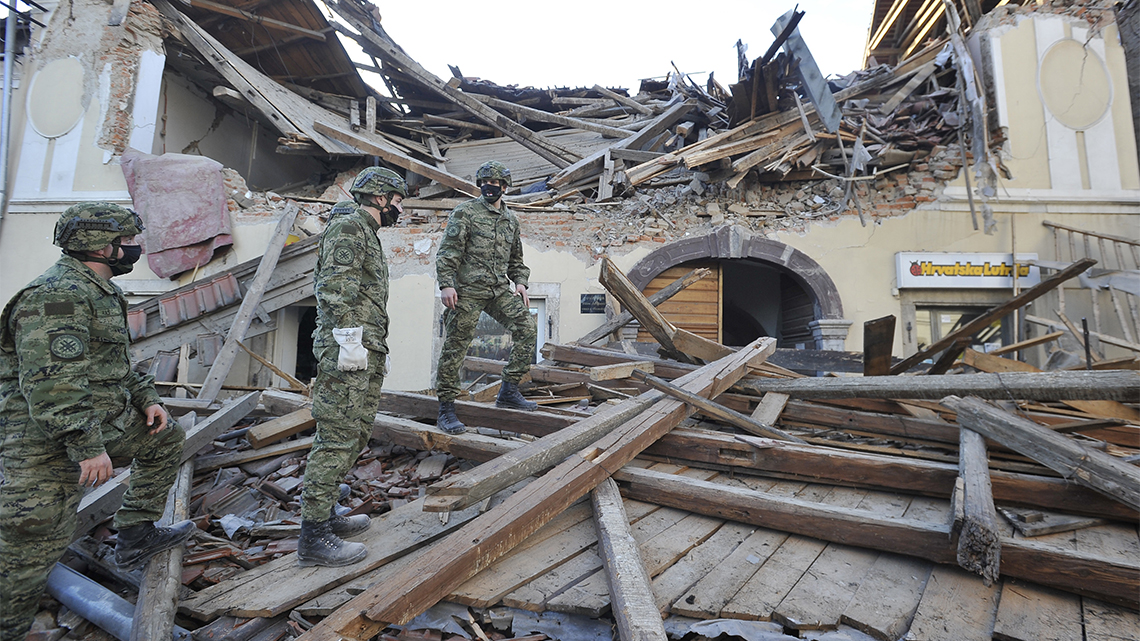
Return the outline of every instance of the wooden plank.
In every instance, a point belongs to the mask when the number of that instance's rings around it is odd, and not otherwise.
[[[949,395],[966,395],[990,399],[1056,400],[1060,399],[1132,401],[1140,395],[1140,375],[1131,371],[1049,371],[1045,372],[1010,372],[999,375],[982,373],[898,378],[870,377],[805,378],[790,380],[754,377],[741,381],[739,387],[753,393],[780,392],[795,398],[863,398],[940,399]]]
[[[631,362],[591,367],[588,371],[590,380],[595,381],[603,381],[629,378],[635,370],[651,374],[653,373],[653,363],[641,361],[633,361]]]
[[[955,567],[938,566],[934,568],[924,590],[908,635],[926,641],[991,641],[998,603],[1001,592],[1000,584],[986,587],[979,578]]]
[[[471,182],[430,164],[422,162],[404,153],[377,135],[359,131],[350,131],[325,121],[316,121],[313,126],[317,131],[331,138],[351,145],[403,168],[431,179],[441,184],[469,195],[479,194],[478,188]]]
[[[992,351],[988,352],[991,356],[998,356],[1009,353],[1013,353],[1027,349],[1031,347],[1051,342],[1058,339],[1065,334],[1061,331],[1056,331],[1008,345],[1004,346]]]
[[[859,587],[865,575],[870,571],[879,555],[875,551],[834,544],[828,544],[795,586],[773,611],[773,619],[792,629],[837,629],[842,614]]]
[[[403,623],[429,607],[483,567],[500,557],[615,471],[621,468],[642,450],[689,415],[691,410],[679,402],[667,399],[658,402],[652,408],[564,462],[443,542],[391,581],[367,590],[300,637],[307,640],[370,636],[390,622]],[[760,339],[732,355],[699,370],[707,394],[715,396],[743,376],[749,365],[762,362],[765,349],[772,345]]]
[[[257,406],[260,392],[251,392],[236,399],[227,400],[220,409],[191,429],[187,430],[180,462],[185,462],[220,435],[227,431],[253,411]]]
[[[752,576],[739,591],[721,610],[721,617],[771,621],[772,613],[825,548],[826,543],[817,539],[794,535],[787,538]]]
[[[863,342],[864,346],[864,376],[881,376],[889,374],[894,340],[896,318],[892,315],[865,322]]]
[[[629,529],[629,524],[618,488],[612,479],[607,479],[592,491],[591,495],[599,552],[605,567],[614,617],[622,641],[665,641],[667,637],[662,621],[654,605],[649,576]]]
[[[577,422],[580,419],[543,411],[532,412],[499,408],[483,404],[464,401],[456,401],[456,412],[461,421],[470,427],[486,427],[505,431],[544,436],[558,431]],[[438,400],[435,396],[385,389],[379,407],[388,413],[424,419],[435,419],[438,414]]]
[[[680,507],[711,516],[731,518],[797,534],[817,536],[832,542],[910,555],[945,564],[955,563],[955,552],[949,536],[949,525],[904,518],[881,518],[863,511],[822,505],[691,479],[668,478],[648,470],[623,469],[613,476],[622,485],[623,495],[664,505]],[[1032,581],[1069,591],[1131,604],[1140,603],[1140,560],[1115,556],[1102,556],[1063,549],[1049,543],[1002,538],[1002,574]]]
[[[1084,412],[1098,416],[1118,418],[1135,422],[1140,422],[1140,410],[1126,405],[1118,401],[1106,400],[1077,400],[1056,398],[1067,405]],[[1027,363],[988,354],[981,353],[971,349],[966,349],[963,354],[963,362],[979,370],[992,373],[1013,371],[1030,372],[1040,372],[1043,371]]]
[[[497,604],[503,596],[572,558],[597,542],[591,517],[591,507],[585,502],[580,502],[553,519],[529,537],[512,551],[462,584],[446,597],[448,601],[474,607],[486,608]]]
[[[755,532],[756,528],[750,525],[733,522],[727,522],[710,537],[653,579],[652,592],[657,609],[663,617],[673,611],[672,604],[679,602],[686,593],[704,578],[721,566],[736,549]]]
[[[957,560],[960,567],[982,577],[984,582],[989,585],[998,578],[1001,548],[998,520],[994,505],[984,438],[975,431],[963,427],[960,431],[959,458],[959,480],[963,489],[961,498],[956,491],[954,497],[955,512],[961,511],[961,520],[955,518],[952,529],[957,538]]]
[[[184,546],[179,545],[174,548],[157,553],[146,562],[130,630],[130,641],[144,641],[171,638],[175,628],[175,618],[180,589]],[[166,525],[184,520],[189,517],[189,505],[195,465],[193,459],[182,463],[168,497],[167,506],[162,522]]]
[[[1140,510],[1140,469],[1106,453],[1096,450],[1030,421],[1000,410],[973,398],[960,399],[953,397],[942,402],[957,411],[959,423],[1054,470],[1064,476],[1104,494],[1136,510]]]
[[[750,417],[761,424],[770,425],[775,425],[788,401],[790,397],[786,394],[774,393],[766,393],[761,399],[752,413]]]
[[[891,368],[890,374],[894,375],[907,371],[923,360],[950,347],[964,337],[970,337],[996,320],[1040,297],[1091,267],[1097,261],[1087,258],[1076,262],[1008,301],[992,308],[958,329],[948,334],[941,339],[905,359]]]
[[[921,595],[934,566],[930,562],[882,551],[867,572],[840,618],[841,623],[852,627],[883,641],[894,641],[903,637],[918,607]]]
[[[253,279],[249,284],[243,296],[241,305],[230,327],[223,345],[208,372],[197,397],[200,400],[212,401],[216,399],[235,359],[239,348],[237,344],[242,341],[256,312],[297,216],[299,208],[295,202],[289,201],[266,248]]]
[[[661,346],[670,351],[677,351],[673,344],[673,337],[677,330],[653,305],[648,302],[608,256],[602,258],[599,277],[601,283],[641,325],[644,330],[648,331]]]
[[[477,507],[452,514],[445,525],[437,514],[423,513],[421,498],[375,518],[369,530],[353,539],[368,547],[368,554],[363,561],[346,568],[298,567],[295,553],[288,554],[198,592],[180,604],[180,611],[201,620],[210,620],[223,615],[251,617],[271,617],[285,612],[332,588],[368,573],[459,528],[479,513]]]
[[[635,378],[653,387],[694,406],[706,414],[726,421],[750,433],[779,440],[797,443],[807,444],[801,439],[769,425],[761,424],[751,417],[737,412],[690,393],[682,388],[670,384],[660,379],[637,371]]]
[[[312,417],[311,408],[303,408],[252,427],[247,434],[247,439],[253,448],[261,448],[278,441],[312,428],[316,425],[316,420]]]
[[[1025,537],[1033,537],[1072,531],[1107,524],[1109,520],[1089,517],[1082,517],[1030,509],[1005,506],[996,509],[1012,524],[1019,534]]]
[[[115,513],[121,505],[122,498],[126,491],[129,481],[130,469],[122,472],[107,482],[84,495],[78,507],[77,524],[75,531],[72,537],[72,542],[82,537],[96,525]]]
[[[788,538],[788,534],[758,527],[725,559],[672,604],[671,609],[674,614],[704,619],[718,618],[729,614],[722,614],[722,610],[782,544]]]
[[[1006,579],[1003,584],[992,637],[999,641],[1066,641],[1083,638],[1081,598],[1075,595],[1021,581]]]
[[[1123,607],[1086,597],[1082,601],[1084,628],[1084,641],[1140,641],[1140,613]]]
[[[302,27],[298,25],[270,18],[234,7],[205,0],[189,0],[189,5],[259,25],[293,34],[301,35],[307,38],[320,42],[326,42],[325,33]]]
[[[196,461],[198,472],[208,472],[227,467],[234,467],[245,463],[274,457],[283,454],[297,452],[311,448],[315,437],[312,436],[289,441],[261,449],[223,454],[198,457]]]
[[[622,139],[634,135],[632,131],[575,118],[560,115],[495,98],[491,96],[480,94],[470,94],[476,99],[490,106],[503,111],[509,111],[523,116],[528,120],[551,123],[571,128],[598,133],[606,137]]]

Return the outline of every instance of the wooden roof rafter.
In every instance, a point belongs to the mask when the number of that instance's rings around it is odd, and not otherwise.
[[[327,41],[324,33],[274,19],[258,15],[245,10],[220,4],[206,0],[189,0],[190,5],[196,7],[242,20],[262,25],[269,28],[296,33],[308,38],[322,42]]]

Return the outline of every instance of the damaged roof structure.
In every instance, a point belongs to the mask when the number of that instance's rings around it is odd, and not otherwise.
[[[55,259],[36,245],[68,203],[99,198],[132,205],[145,217],[148,269],[123,280],[136,367],[152,372],[188,436],[169,512],[199,524],[190,549],[162,555],[130,575],[106,560],[115,535],[105,524],[123,491],[123,475],[83,499],[78,537],[50,587],[63,606],[40,613],[39,638],[104,638],[84,618],[125,639],[718,639],[1134,639],[1140,637],[1140,563],[1140,360],[1140,162],[1136,151],[1138,3],[877,0],[862,69],[824,79],[796,25],[812,17],[792,8],[754,41],[764,53],[750,60],[739,41],[737,83],[699,82],[679,68],[636,87],[528,88],[465,77],[440,78],[423,68],[386,33],[376,5],[360,0],[77,1],[32,12],[19,78],[0,249],[6,296]],[[397,226],[380,231],[392,274],[393,369],[369,445],[349,475],[344,509],[373,516],[366,561],[346,568],[297,568],[298,495],[314,423],[309,410],[312,273],[323,219],[361,165],[378,163],[404,173],[414,191]],[[433,260],[449,210],[475,193],[473,171],[488,158],[505,162],[515,178],[506,200],[521,220],[541,349],[523,390],[542,407],[535,414],[494,408],[502,333],[488,323],[468,357],[459,417],[476,431],[452,437],[434,428],[433,364],[442,339]]]

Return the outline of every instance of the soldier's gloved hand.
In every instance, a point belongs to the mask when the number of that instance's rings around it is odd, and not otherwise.
[[[353,327],[351,328],[334,328],[332,332],[334,338],[339,346],[337,368],[341,371],[356,371],[368,369],[368,352],[362,343],[363,327]]]

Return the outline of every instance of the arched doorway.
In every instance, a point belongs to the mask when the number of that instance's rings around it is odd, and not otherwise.
[[[841,349],[850,322],[843,320],[842,302],[834,283],[821,266],[805,254],[785,244],[770,240],[737,226],[724,226],[704,236],[677,241],[651,253],[633,267],[628,275],[635,286],[649,294],[693,267],[702,266],[713,268],[717,277],[700,284],[701,288],[661,307],[664,314],[679,326],[727,345],[743,345],[759,336],[774,336],[780,347],[818,349]]]

